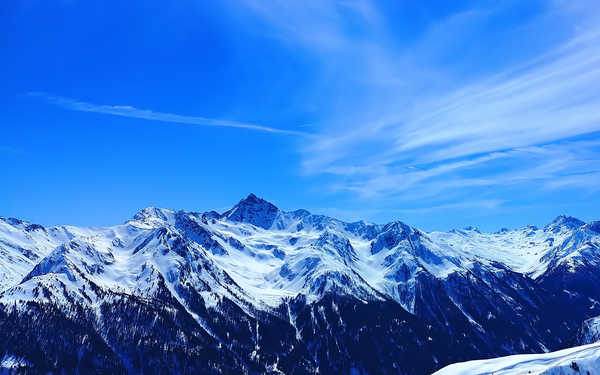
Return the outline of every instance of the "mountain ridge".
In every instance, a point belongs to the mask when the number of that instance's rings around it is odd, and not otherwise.
[[[307,216],[318,216],[336,220],[349,224],[359,224],[379,226],[383,226],[397,222],[405,223],[404,221],[396,220],[384,223],[376,223],[362,219],[351,221],[347,221],[335,218],[331,216],[319,214],[314,214],[307,210],[302,208],[288,211],[281,209],[273,203],[252,193],[239,201],[230,208],[220,213],[214,210],[202,211],[192,211],[180,210],[169,208],[163,208],[156,206],[148,206],[134,213],[129,220],[141,220],[145,216],[150,217],[154,215],[156,217],[165,216],[165,213],[173,213],[181,211],[193,214],[202,214],[215,217],[221,217],[225,216],[241,204],[243,205],[249,201],[251,202],[255,199],[263,202],[267,205],[272,207],[281,213],[292,214],[298,217]],[[524,226],[512,228],[502,227],[495,232],[482,230],[476,226],[470,225],[463,228],[451,228],[447,232],[464,230],[469,231],[476,231],[487,234],[498,234],[502,232],[520,230],[527,228],[539,229],[537,225],[528,224]],[[573,216],[565,214],[559,214],[553,219],[541,227],[546,228],[556,223],[567,222],[581,223],[579,226],[594,224],[599,226],[600,220],[594,220],[587,222]],[[14,217],[0,216],[0,220],[18,223],[24,223],[42,228],[71,226],[67,224],[43,225],[29,220],[25,220]],[[85,225],[77,227],[90,228],[101,228],[115,226],[113,225]],[[425,233],[438,232],[443,232],[445,231],[437,230],[424,231]]]
[[[584,321],[600,314],[600,278],[595,276],[600,269],[600,237],[595,222],[586,223],[563,215],[542,228],[527,227],[490,234],[471,229],[442,232],[425,232],[397,220],[383,225],[358,221],[350,223],[304,210],[284,211],[252,193],[224,213],[178,211],[148,206],[121,225],[105,227],[42,226],[15,219],[0,219],[0,310],[22,325],[15,329],[32,340],[47,341],[24,327],[31,323],[28,311],[51,311],[49,324],[68,324],[76,328],[71,337],[74,343],[83,331],[108,343],[100,362],[116,354],[126,371],[152,371],[133,357],[134,344],[114,330],[145,330],[158,343],[170,337],[174,358],[189,358],[193,367],[176,367],[182,372],[198,370],[198,352],[190,353],[185,344],[192,336],[203,337],[196,348],[228,348],[224,358],[211,351],[214,362],[209,372],[260,373],[304,373],[374,372],[380,368],[415,374],[430,372],[450,362],[492,356],[560,349],[577,340],[577,333]],[[353,341],[366,328],[363,345],[378,347],[392,345],[398,358],[415,358],[414,363],[389,361],[384,353],[360,352]],[[149,321],[151,313],[162,318],[160,327],[136,327],[132,321],[108,312],[112,308],[128,317],[133,310]],[[18,354],[0,346],[6,356],[19,359],[10,363],[36,363],[24,346]],[[565,314],[550,312],[555,304],[570,304],[575,307]],[[53,352],[56,363],[64,363],[66,353]],[[1,328],[10,323],[0,318],[0,336],[9,334]],[[85,326],[72,325],[73,313]],[[46,369],[50,364],[40,361],[36,366]],[[269,341],[261,347],[260,335]],[[171,363],[164,358],[159,369]],[[195,328],[183,328],[186,320]],[[351,311],[364,311],[365,315],[356,315]],[[143,349],[156,350],[153,343]]]

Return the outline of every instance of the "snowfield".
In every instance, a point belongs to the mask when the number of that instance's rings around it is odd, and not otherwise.
[[[600,343],[596,343],[553,352],[541,354],[515,355],[485,360],[478,360],[452,364],[434,373],[433,375],[482,375],[486,374],[503,375],[522,375],[526,374],[539,375],[596,374],[600,373]]]

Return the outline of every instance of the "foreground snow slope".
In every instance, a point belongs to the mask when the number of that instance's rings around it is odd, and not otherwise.
[[[536,354],[516,355],[485,360],[480,360],[458,363],[450,365],[434,373],[434,375],[481,375],[485,374],[506,375],[536,374],[541,375],[586,374],[596,374],[600,373],[600,342],[548,353]]]

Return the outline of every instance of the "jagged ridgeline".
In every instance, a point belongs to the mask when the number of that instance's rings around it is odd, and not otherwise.
[[[45,227],[15,219],[0,219],[0,368],[29,373],[268,374],[428,374],[452,362],[503,355],[561,349],[596,336],[596,320],[587,320],[600,314],[600,223],[561,216],[543,228],[528,227],[483,234],[475,228],[427,233],[399,221],[380,226],[362,221],[349,223],[303,210],[287,212],[251,194],[225,213],[209,212],[202,213],[147,208],[122,225],[98,228],[63,226]]]

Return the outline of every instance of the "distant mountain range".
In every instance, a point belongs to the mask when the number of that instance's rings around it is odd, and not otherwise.
[[[600,222],[586,222],[562,215],[543,228],[528,227],[489,234],[470,228],[445,232],[425,232],[399,221],[381,225],[362,221],[349,223],[303,210],[287,212],[252,194],[224,213],[176,211],[152,207],[142,210],[121,226],[89,228],[66,226],[47,227],[12,218],[0,218],[0,369],[31,373],[257,374],[429,374],[453,362],[523,353],[540,353],[596,341],[600,336],[600,287]]]

